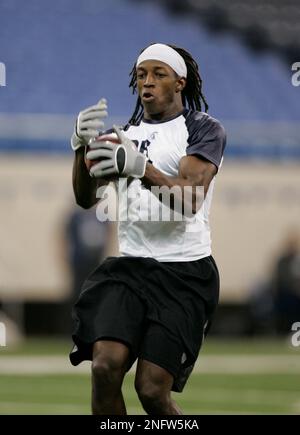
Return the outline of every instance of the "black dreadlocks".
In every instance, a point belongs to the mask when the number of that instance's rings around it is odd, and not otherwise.
[[[207,112],[209,107],[205,98],[202,92],[202,80],[199,73],[198,65],[189,52],[182,48],[169,44],[167,44],[182,56],[187,66],[187,74],[186,85],[182,92],[182,102],[184,107],[188,106],[189,109],[201,111],[201,100],[204,104],[205,112]],[[144,112],[140,97],[138,97],[134,111],[129,121],[129,124],[138,124],[142,118]],[[136,91],[137,85],[136,62],[130,72],[131,80],[129,86],[132,90],[133,95]],[[140,52],[142,53],[147,47],[146,47]]]

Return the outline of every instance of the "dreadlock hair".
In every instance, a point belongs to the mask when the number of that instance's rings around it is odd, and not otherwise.
[[[205,98],[202,92],[202,80],[199,73],[198,65],[189,52],[188,53],[185,49],[169,44],[167,45],[172,48],[180,54],[183,58],[187,67],[187,72],[186,85],[181,94],[183,106],[193,110],[197,110],[201,111],[202,106],[201,101],[203,102],[206,113],[209,107]],[[140,97],[138,97],[134,111],[128,123],[134,125],[139,123],[143,116],[144,112]],[[131,79],[129,85],[133,94],[136,92],[137,86],[137,82],[136,63],[135,63],[130,73]],[[146,47],[140,52],[142,53],[147,47]]]

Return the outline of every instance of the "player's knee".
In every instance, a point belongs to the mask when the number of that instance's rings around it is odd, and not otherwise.
[[[136,383],[135,387],[139,398],[143,406],[146,411],[152,411],[159,410],[165,407],[166,403],[168,403],[169,399],[169,392],[166,392],[160,385],[149,382],[142,383]]]
[[[98,357],[93,359],[92,366],[92,374],[94,379],[97,383],[101,383],[103,385],[111,385],[120,381],[124,375],[124,368],[122,362],[120,361],[109,358]]]

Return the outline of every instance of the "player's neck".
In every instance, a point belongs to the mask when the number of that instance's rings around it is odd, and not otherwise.
[[[147,120],[163,121],[174,117],[183,111],[184,108],[181,101],[179,102],[175,102],[175,104],[169,105],[166,109],[159,112],[153,113],[149,113],[145,107],[144,109],[144,119]]]

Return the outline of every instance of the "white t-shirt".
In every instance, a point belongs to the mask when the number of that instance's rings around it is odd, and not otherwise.
[[[211,255],[211,239],[209,221],[209,213],[215,180],[215,176],[209,186],[203,205],[193,218],[185,218],[181,215],[176,214],[178,220],[167,220],[170,213],[170,208],[160,202],[156,196],[143,186],[140,179],[134,179],[127,189],[126,183],[117,182],[117,190],[119,194],[119,216],[120,220],[118,229],[119,239],[119,247],[121,256],[127,256],[150,257],[162,262],[193,261]],[[155,167],[167,176],[178,176],[179,163],[181,158],[187,155],[194,155],[209,161],[220,167],[226,142],[225,130],[219,122],[205,113],[186,109],[171,119],[161,122],[142,120],[139,125],[129,125],[125,127],[125,133],[137,146],[139,151],[145,154]]]

